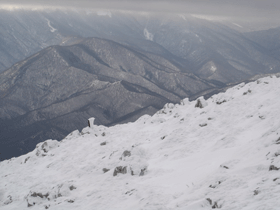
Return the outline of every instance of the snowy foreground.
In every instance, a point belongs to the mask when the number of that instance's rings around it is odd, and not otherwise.
[[[189,102],[187,98],[179,105],[168,104],[161,110],[153,116],[143,116],[136,122],[112,127],[96,126],[84,128],[81,132],[75,131],[70,134],[61,142],[50,140],[38,144],[35,150],[23,156],[6,161],[0,163],[0,210],[46,209],[67,210],[71,209],[80,210],[181,210],[205,210],[214,208],[242,210],[265,210],[280,209],[280,78],[273,77],[260,79],[253,83],[239,85],[213,97],[206,101],[201,98],[197,101]]]

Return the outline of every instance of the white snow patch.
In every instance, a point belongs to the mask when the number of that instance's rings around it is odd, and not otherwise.
[[[47,22],[51,32],[54,32],[58,29],[55,29],[55,28],[51,26],[50,21],[51,20],[46,19]]]
[[[93,125],[91,128],[87,127],[80,132],[75,130],[60,142],[48,140],[37,145],[34,151],[20,157],[0,162],[0,210],[27,209],[40,209],[67,210],[78,209],[89,210],[93,209],[104,210],[110,209],[123,210],[139,209],[156,210],[162,209],[167,210],[209,210],[215,208],[231,210],[271,209],[276,210],[280,204],[279,196],[280,192],[280,155],[280,78],[268,77],[247,84],[243,83],[229,89],[225,92],[213,96],[207,100],[200,98],[201,106],[197,107],[197,100],[191,102],[187,99],[182,100],[180,104],[167,104],[153,116],[144,115],[135,122],[109,127]]]
[[[202,41],[202,40],[198,34],[195,34],[195,35],[199,40],[200,44]]]
[[[224,16],[215,16],[207,15],[195,14],[191,14],[191,16],[199,19],[202,19],[210,21],[223,21],[228,20],[228,17]]]
[[[234,25],[240,28],[242,28],[244,27],[236,23],[231,23]]]
[[[112,13],[109,11],[97,11],[97,15],[100,16],[107,16],[111,18],[112,17]]]
[[[149,32],[147,28],[145,28],[144,31],[144,35],[147,40],[153,41],[154,35],[153,34]]]
[[[210,71],[211,70],[213,72],[214,72],[218,69],[217,68],[215,65],[211,65]]]

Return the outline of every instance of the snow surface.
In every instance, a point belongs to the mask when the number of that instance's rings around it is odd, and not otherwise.
[[[96,126],[83,128],[82,132],[74,131],[60,142],[53,140],[48,140],[37,145],[34,151],[20,157],[0,162],[0,210],[29,209],[44,209],[67,210],[72,209],[93,210],[205,210],[215,208],[230,210],[272,210],[280,209],[280,169],[280,134],[280,78],[268,77],[247,84],[243,83],[212,97],[206,101],[202,98],[196,101],[190,102],[187,98],[179,104],[166,104],[164,108],[151,117],[147,115],[143,116],[136,122],[112,127]]]
[[[153,34],[149,32],[147,28],[145,28],[143,32],[144,32],[144,35],[147,41],[148,40],[153,41],[154,35]]]

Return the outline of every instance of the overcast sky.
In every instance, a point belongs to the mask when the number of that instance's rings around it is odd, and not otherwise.
[[[145,11],[168,12],[188,13],[204,15],[226,16],[231,17],[233,16],[243,18],[251,17],[258,18],[268,18],[277,20],[280,20],[280,0],[101,0],[31,0],[0,0],[0,4],[18,4],[28,6],[45,6],[68,7],[76,7],[95,8],[110,9],[133,10]]]

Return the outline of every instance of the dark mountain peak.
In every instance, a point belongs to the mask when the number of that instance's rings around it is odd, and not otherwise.
[[[1,140],[1,148],[5,148],[13,154],[18,154],[30,150],[40,141],[47,138],[61,139],[72,130],[82,128],[86,125],[88,117],[95,117],[97,124],[111,125],[135,120],[143,114],[153,114],[165,104],[171,102],[178,102],[182,99],[206,90],[218,87],[215,83],[201,79],[192,73],[188,73],[173,60],[175,56],[169,60],[163,56],[158,55],[112,41],[98,38],[88,38],[78,43],[67,46],[51,46],[28,58],[16,64],[1,74],[0,87],[1,100],[0,105],[0,113],[1,119],[0,123],[1,134],[4,140]],[[15,122],[17,126],[9,126]],[[22,142],[20,144],[11,142]],[[13,133],[17,133],[16,137]]]

